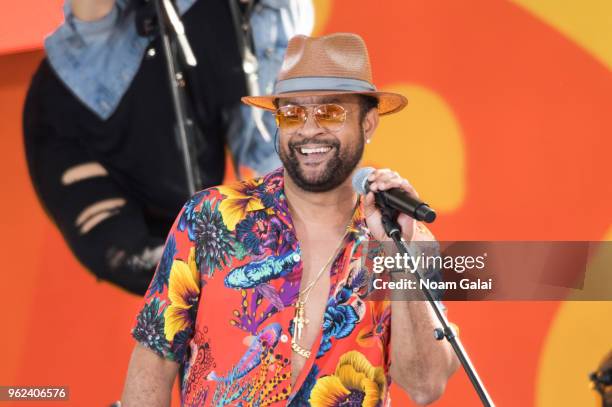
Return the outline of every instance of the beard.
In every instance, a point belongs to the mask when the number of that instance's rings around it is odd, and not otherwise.
[[[305,191],[312,192],[327,192],[339,186],[349,177],[360,161],[362,157],[365,145],[364,140],[363,129],[360,130],[361,135],[358,139],[355,145],[341,145],[337,138],[330,139],[316,138],[303,139],[298,142],[290,139],[287,148],[280,147],[279,156],[283,165],[293,182],[300,188]],[[325,166],[319,174],[312,179],[308,179],[301,168],[300,163],[297,157],[299,147],[308,144],[322,144],[333,147],[333,156],[324,164]]]

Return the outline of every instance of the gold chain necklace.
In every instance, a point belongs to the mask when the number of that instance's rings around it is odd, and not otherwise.
[[[312,281],[304,289],[299,291],[297,300],[295,305],[296,309],[293,321],[294,335],[292,336],[291,347],[294,352],[307,359],[311,356],[311,351],[304,348],[297,343],[296,338],[297,340],[301,339],[302,331],[309,321],[305,316],[305,305],[310,293],[321,276],[335,258],[348,233],[350,225],[354,215],[354,210],[345,228],[345,232],[342,236],[337,246],[330,257]]]

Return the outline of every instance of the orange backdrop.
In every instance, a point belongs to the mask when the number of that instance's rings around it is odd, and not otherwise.
[[[373,63],[375,81],[379,88],[404,92],[411,101],[405,112],[381,120],[380,129],[366,152],[367,164],[394,168],[406,176],[441,215],[433,228],[439,239],[612,240],[612,190],[610,163],[612,147],[612,3],[605,0],[562,1],[556,0],[389,1],[381,2],[346,0],[316,0],[317,34],[339,31],[359,32],[367,42]],[[29,78],[42,56],[40,49],[42,36],[61,20],[60,1],[14,3],[0,15],[0,144],[0,177],[4,194],[1,205],[3,231],[0,243],[5,264],[0,305],[3,327],[0,337],[0,385],[68,385],[71,390],[71,405],[83,406],[105,405],[119,398],[133,341],[128,334],[141,300],[95,280],[74,259],[40,207],[27,176],[21,133],[21,109]],[[460,326],[462,339],[493,398],[501,406],[595,405],[595,397],[588,388],[587,376],[612,345],[612,302],[493,302],[449,304],[449,318]],[[479,404],[463,371],[452,377],[445,394],[436,406]],[[394,405],[411,405],[401,390],[393,388]]]

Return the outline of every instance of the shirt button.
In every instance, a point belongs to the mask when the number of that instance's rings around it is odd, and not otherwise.
[[[288,336],[286,334],[282,334],[280,337],[281,342],[286,343],[288,340]]]
[[[274,53],[274,48],[270,47],[267,47],[264,52],[266,57],[270,58]]]
[[[293,256],[293,260],[296,262],[300,261],[300,255],[296,253]]]

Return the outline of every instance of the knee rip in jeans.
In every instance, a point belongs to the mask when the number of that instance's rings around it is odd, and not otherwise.
[[[102,200],[87,207],[78,215],[75,224],[80,230],[80,234],[83,235],[87,233],[104,220],[118,213],[120,208],[124,206],[126,203],[125,199],[121,198],[112,198],[110,199]]]
[[[103,176],[108,176],[108,173],[104,167],[100,164],[96,162],[90,162],[73,166],[67,169],[62,175],[61,182],[65,186],[91,178]]]

